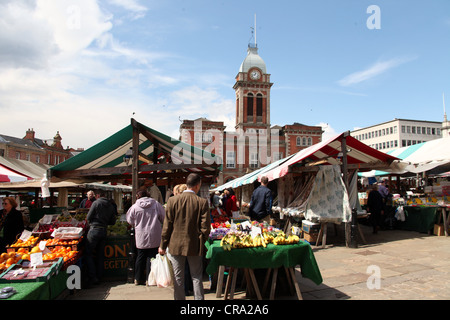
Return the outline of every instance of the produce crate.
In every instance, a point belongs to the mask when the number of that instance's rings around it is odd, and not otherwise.
[[[17,252],[18,249],[23,248],[27,249],[30,252],[33,247],[37,245],[42,238],[41,239],[41,235],[39,235],[37,240],[31,244],[26,246],[7,246],[6,248],[6,252],[8,253],[13,252]],[[21,237],[19,236],[18,236],[16,242]]]
[[[80,251],[82,247],[83,235],[80,239],[66,240],[59,240],[60,242],[56,244],[52,245],[47,245],[46,247],[50,249],[61,247],[72,247],[70,248],[74,251]],[[75,242],[77,243],[72,243]]]
[[[60,271],[63,265],[63,258],[59,258],[52,261],[45,261],[42,266],[37,266],[35,269],[30,266],[30,261],[26,260],[20,260],[19,263],[12,265],[4,272],[0,276],[0,283],[23,282],[44,282],[49,280],[51,276],[52,276]],[[25,272],[20,275],[14,276],[14,273],[21,269]]]

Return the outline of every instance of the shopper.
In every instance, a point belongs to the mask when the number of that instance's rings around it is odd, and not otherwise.
[[[174,300],[185,300],[184,282],[185,272],[185,263],[188,262],[193,283],[194,295],[194,299],[199,300],[204,300],[204,293],[202,280],[203,272],[203,258],[205,251],[204,244],[209,237],[211,220],[209,210],[208,201],[197,196],[201,186],[201,179],[199,175],[195,174],[190,174],[186,180],[187,190],[177,196],[171,197],[166,206],[166,211],[160,247],[158,250],[161,255],[166,254],[167,247],[169,252],[174,274]]]
[[[92,205],[87,215],[86,219],[89,225],[89,230],[86,238],[85,251],[84,257],[86,261],[88,272],[88,286],[94,284],[98,284],[102,277],[104,266],[104,251],[106,243],[107,230],[107,226],[116,224],[117,212],[110,200],[106,198],[106,194],[104,191],[100,191],[97,200]],[[94,259],[94,251],[96,255],[96,259]]]
[[[149,275],[151,265],[150,260],[156,256],[158,252],[158,247],[161,239],[162,227],[165,215],[164,207],[156,200],[150,197],[147,191],[141,190],[137,192],[135,204],[129,209],[126,215],[126,219],[129,224],[135,228],[135,240],[137,252],[135,267],[135,285],[145,285]]]
[[[238,218],[239,214],[239,210],[237,198],[236,198],[234,190],[232,188],[228,188],[227,191],[228,196],[228,200],[226,204],[226,212],[229,217],[234,218]]]
[[[13,197],[6,197],[2,199],[2,203],[3,209],[0,214],[0,252],[6,252],[6,247],[14,243],[19,235],[23,232],[24,228],[22,213],[16,209],[18,205]]]
[[[373,229],[374,235],[379,230],[384,212],[383,210],[384,206],[382,196],[378,190],[378,186],[375,182],[372,187],[372,189],[368,195],[367,206],[367,210],[370,214],[370,219]]]
[[[272,198],[271,191],[268,187],[268,179],[265,175],[261,179],[261,185],[257,188],[253,192],[249,206],[249,215],[251,220],[255,220],[260,222],[265,221],[270,222],[270,216],[272,212]]]

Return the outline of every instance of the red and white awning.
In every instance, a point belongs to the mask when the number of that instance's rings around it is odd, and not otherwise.
[[[23,182],[32,179],[25,176],[15,172],[5,167],[0,165],[0,183],[3,182]]]
[[[351,136],[346,136],[342,133],[327,140],[323,141],[308,148],[301,150],[290,159],[279,166],[267,172],[262,173],[258,176],[258,180],[260,180],[262,176],[267,176],[269,181],[277,179],[286,175],[289,171],[289,167],[298,164],[302,162],[311,164],[316,162],[325,165],[330,165],[341,164],[341,160],[339,159],[339,154],[342,150],[342,140],[346,138],[347,154],[347,162],[349,165],[356,164],[389,164],[393,161],[399,159],[375,149],[363,143]]]

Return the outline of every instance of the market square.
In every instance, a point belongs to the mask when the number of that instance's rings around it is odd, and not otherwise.
[[[448,300],[449,294],[450,123],[446,113],[444,64],[448,62],[440,35],[450,32],[445,2],[407,5],[412,15],[404,15],[406,2],[392,4],[384,0],[372,5],[331,3],[326,8],[310,3],[287,2],[276,5],[268,1],[240,4],[242,10],[235,10],[236,2],[204,4],[197,0],[185,5],[176,0],[156,5],[140,1],[81,0],[76,6],[68,0],[52,4],[39,0],[1,3],[0,21],[9,28],[0,41],[5,49],[0,67],[1,108],[10,118],[0,133],[0,298],[7,300],[205,300],[209,301],[360,300]],[[187,304],[179,314],[214,316],[214,312],[270,314],[269,309],[258,305],[258,309],[199,307]],[[425,24],[403,28],[412,16],[422,18]],[[32,42],[23,42],[25,31],[35,35]]]

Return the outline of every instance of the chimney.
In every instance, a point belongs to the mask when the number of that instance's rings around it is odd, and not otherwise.
[[[35,138],[35,131],[32,129],[28,129],[26,132],[26,136],[23,138],[34,142]]]

